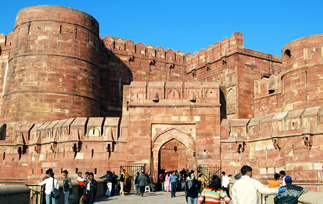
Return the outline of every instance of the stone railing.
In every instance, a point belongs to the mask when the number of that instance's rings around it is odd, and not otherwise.
[[[3,204],[24,204],[29,203],[30,190],[27,186],[19,185],[12,185],[10,186],[0,186],[0,203]]]
[[[40,186],[32,185],[28,186],[18,185],[14,185],[10,186],[0,186],[0,198],[1,204],[28,204],[26,203],[35,204],[42,204],[43,198],[42,187]],[[72,181],[73,187],[73,191],[71,192],[75,195],[75,200],[70,200],[70,204],[78,204],[80,199],[80,191],[78,183],[76,181]],[[100,179],[101,180],[97,180],[98,184],[97,193],[96,197],[101,197],[105,195],[106,187],[106,182]],[[62,182],[59,182],[60,188],[60,197],[58,201],[58,203],[64,203],[64,196],[62,186]]]
[[[322,204],[323,202],[323,193],[319,192],[314,192],[310,191],[300,196],[298,200],[298,204]],[[259,197],[258,202],[258,204],[274,204],[274,199],[275,195],[266,195],[258,193]],[[229,187],[230,195],[232,195],[232,193],[231,189],[235,182],[235,180],[232,180],[230,183]]]

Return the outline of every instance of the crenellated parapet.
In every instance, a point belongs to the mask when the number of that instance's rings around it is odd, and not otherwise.
[[[9,54],[11,49],[12,42],[13,40],[14,34],[15,33],[11,32],[7,35],[0,33],[0,59],[3,58],[9,58]]]
[[[187,73],[194,72],[192,71],[197,70],[210,64],[222,59],[225,63],[225,58],[231,55],[236,52],[242,52],[243,50],[243,37],[242,33],[236,32],[235,31],[230,38],[225,37],[222,41],[223,42],[217,42],[212,46],[208,46],[207,50],[203,48],[199,52],[195,52],[193,55],[190,53],[185,54],[185,62],[186,68]]]
[[[136,44],[131,40],[125,40],[125,39],[108,36],[106,36],[103,40],[105,47],[115,54],[120,55],[120,58],[125,61],[132,61],[137,58],[149,61],[148,65],[153,65],[157,61],[162,62],[167,64],[167,68],[174,68],[175,65],[179,65],[184,66],[184,54],[180,51],[175,52],[174,50],[170,48],[166,50],[162,47],[155,48],[153,45],[147,45],[147,46],[140,42]]]
[[[241,138],[247,140],[251,140],[267,138],[273,137],[296,136],[300,136],[304,134],[317,134],[322,132],[321,126],[323,123],[321,120],[322,111],[322,107],[320,106],[318,107],[313,107],[305,109],[301,109],[283,112],[267,114],[263,116],[250,119],[231,119],[229,124],[230,128],[230,135],[231,139],[237,138]]]
[[[125,142],[127,138],[127,134],[120,135],[120,126],[119,124],[120,118],[116,117],[92,117],[88,118],[84,117],[80,117],[76,118],[73,118],[42,123],[34,124],[17,124],[14,139],[5,141],[16,145],[16,148],[21,149],[22,153],[27,153],[27,146],[28,148],[28,153],[33,153],[38,154],[47,152],[51,152],[55,153],[59,152],[58,148],[59,144],[69,145],[72,150],[78,152],[82,151],[82,143],[95,142],[101,142],[107,146],[105,147],[113,152],[114,146],[117,142]],[[127,127],[125,125],[121,125],[123,127]]]

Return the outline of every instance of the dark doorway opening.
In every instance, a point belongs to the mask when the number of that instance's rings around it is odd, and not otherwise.
[[[220,87],[220,105],[221,103],[220,111],[221,121],[223,120],[221,119],[226,119],[227,117],[226,97],[224,93],[225,93],[225,87]]]
[[[175,139],[172,139],[164,144],[160,149],[159,152],[159,156],[158,169],[160,173],[162,173],[166,171],[168,172],[176,170],[181,171],[184,167],[186,170],[187,166],[187,149],[185,145],[179,141]]]

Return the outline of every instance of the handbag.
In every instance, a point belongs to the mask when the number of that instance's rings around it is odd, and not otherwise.
[[[199,203],[201,204],[205,204],[205,198],[204,196],[202,202]],[[200,194],[200,199],[202,197]]]
[[[74,200],[75,198],[76,197],[72,194],[70,194],[68,199],[70,200]]]
[[[51,196],[54,198],[59,198],[59,190],[54,187],[54,177],[53,180],[53,188],[51,192]]]

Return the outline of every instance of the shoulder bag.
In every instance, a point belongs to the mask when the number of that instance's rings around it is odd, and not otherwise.
[[[59,198],[59,190],[55,188],[54,183],[54,177],[53,179],[53,188],[51,192],[51,196],[54,198]]]

